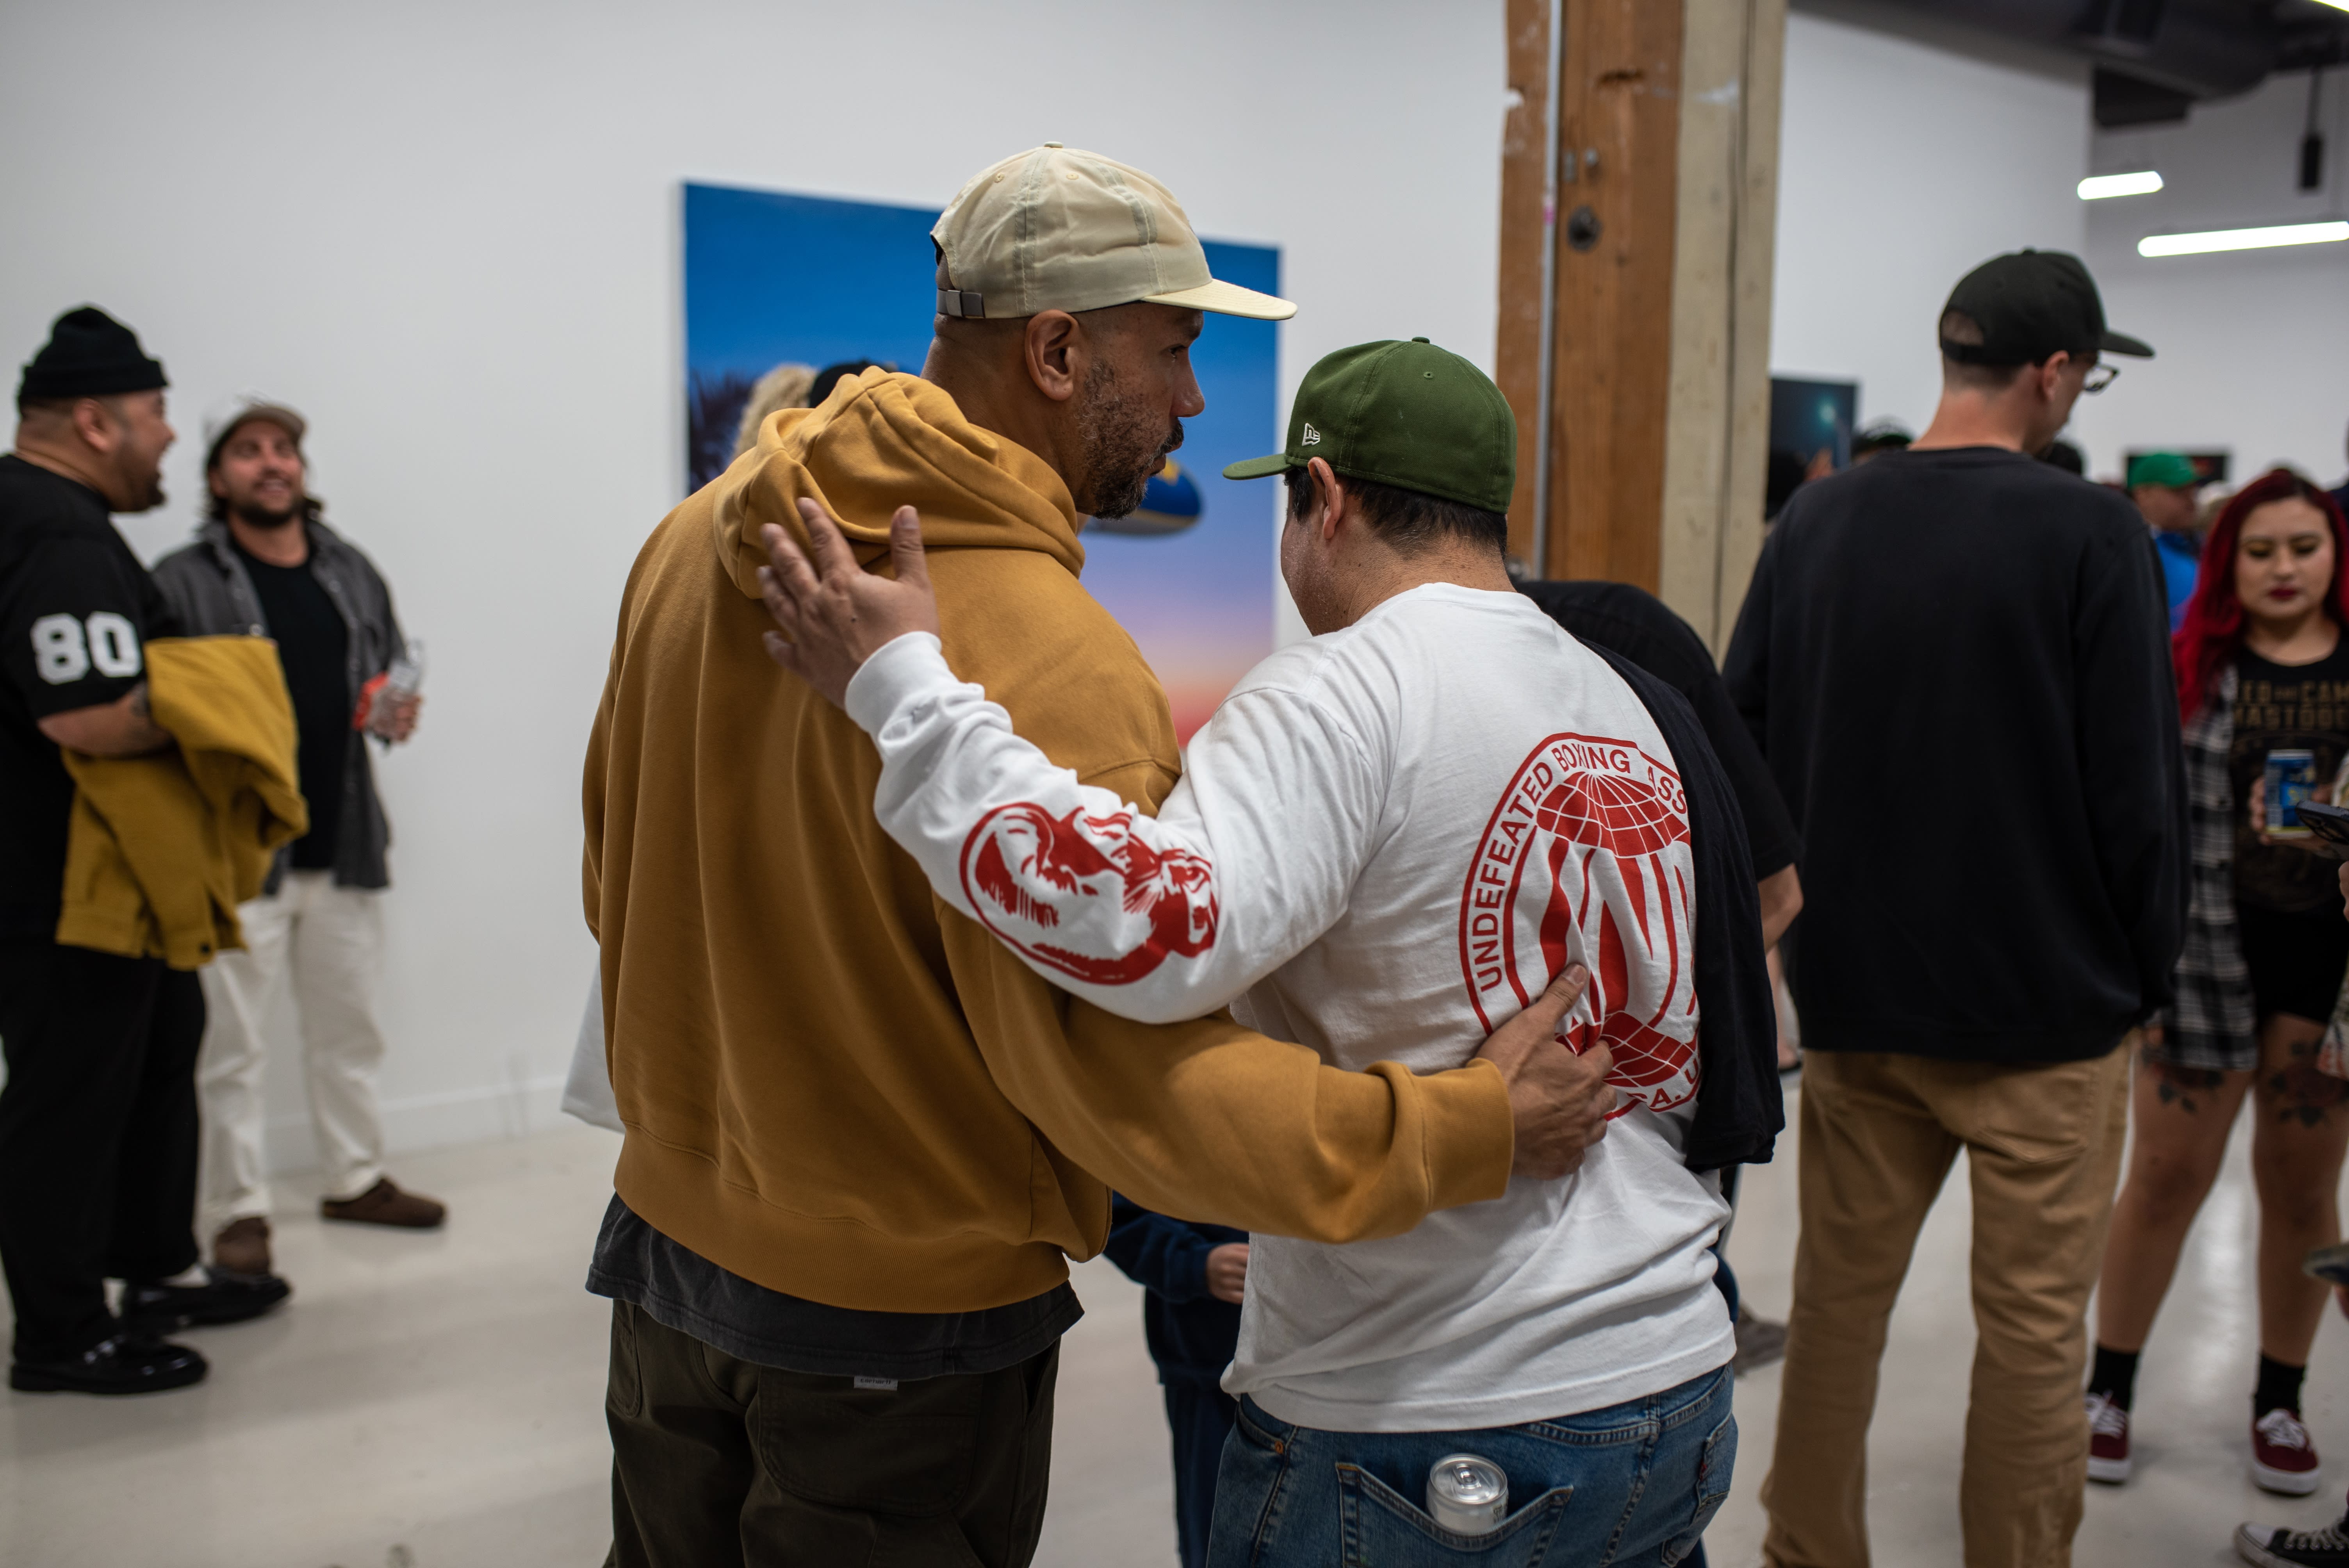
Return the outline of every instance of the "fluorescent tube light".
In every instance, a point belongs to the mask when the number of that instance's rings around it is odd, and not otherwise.
[[[2341,10],[2349,11],[2349,0],[2318,0],[2318,3],[2329,5]]]
[[[2087,177],[2076,186],[2079,200],[2091,201],[2157,192],[2163,189],[2163,179],[2158,171],[2147,170]],[[2344,0],[2344,5],[2349,5],[2349,0]]]
[[[2349,241],[2349,222],[2332,222],[2147,236],[2138,242],[2138,254],[2149,258],[2260,248]]]

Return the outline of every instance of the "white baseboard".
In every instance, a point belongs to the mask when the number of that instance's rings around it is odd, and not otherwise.
[[[397,1154],[462,1143],[513,1138],[551,1128],[561,1119],[560,1101],[566,1075],[559,1073],[383,1101],[387,1153]],[[264,1154],[268,1171],[274,1175],[316,1169],[317,1161],[314,1132],[306,1111],[272,1118],[264,1126]]]

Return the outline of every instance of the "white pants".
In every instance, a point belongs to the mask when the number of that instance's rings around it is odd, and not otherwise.
[[[378,892],[335,886],[329,870],[288,871],[278,892],[244,904],[238,911],[248,949],[223,954],[202,972],[209,1018],[197,1077],[203,1114],[202,1233],[206,1239],[234,1220],[270,1212],[263,1156],[264,1028],[290,970],[303,1046],[305,1080],[326,1198],[339,1200],[359,1197],[382,1177],[383,1134],[374,1080],[386,1044],[375,1015],[381,965],[382,921]]]

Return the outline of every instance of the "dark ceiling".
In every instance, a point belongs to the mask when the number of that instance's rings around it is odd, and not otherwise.
[[[1890,8],[2093,61],[2095,119],[2106,129],[2184,119],[2194,101],[2243,93],[2278,71],[2305,71],[2349,63],[2349,13],[2313,0],[1879,0]]]

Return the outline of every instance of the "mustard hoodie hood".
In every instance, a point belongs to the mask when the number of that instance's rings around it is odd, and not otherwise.
[[[781,410],[762,423],[755,443],[713,483],[712,525],[716,548],[737,588],[758,598],[757,570],[768,562],[760,530],[769,522],[781,523],[803,542],[807,536],[795,503],[802,497],[815,499],[839,521],[864,563],[887,552],[889,520],[900,505],[917,509],[926,551],[1024,549],[1045,552],[1076,576],[1084,563],[1079,518],[1066,484],[1050,464],[1019,444],[969,422],[947,391],[911,374],[874,369],[842,381],[820,408]]]

